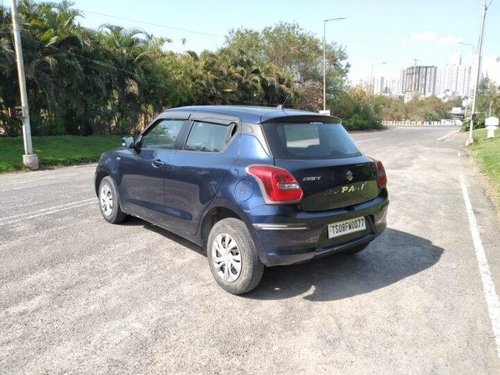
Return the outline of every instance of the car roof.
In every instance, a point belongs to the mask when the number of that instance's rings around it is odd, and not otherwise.
[[[260,123],[274,119],[293,116],[300,116],[322,118],[328,118],[330,123],[333,118],[340,122],[340,119],[330,116],[321,115],[315,112],[304,111],[278,107],[252,106],[220,105],[201,105],[197,106],[188,106],[169,109],[162,113],[175,112],[184,112],[212,114],[227,116],[234,116],[239,118],[246,123]]]

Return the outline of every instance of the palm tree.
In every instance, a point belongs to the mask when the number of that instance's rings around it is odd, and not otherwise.
[[[0,94],[0,132],[8,136],[15,136],[19,134],[20,128],[20,122],[15,119],[8,118],[8,107],[14,107],[18,102],[19,98],[15,78],[15,61],[11,38],[10,27],[10,15],[6,8],[0,7]]]
[[[66,1],[58,4],[48,3],[36,3],[30,0],[25,0],[19,6],[19,10],[25,67],[25,72],[30,100],[31,113],[34,121],[34,132],[47,133],[56,132],[64,132],[63,114],[68,104],[68,98],[72,96],[83,79],[83,70],[77,56],[81,54],[83,43],[76,32],[75,18],[82,13],[70,8],[70,3]]]
[[[104,47],[102,58],[110,63],[110,70],[108,76],[108,87],[112,94],[112,104],[116,109],[114,122],[120,131],[129,131],[134,128],[138,121],[138,116],[141,111],[141,105],[144,101],[144,91],[148,83],[145,72],[148,65],[151,61],[153,52],[156,50],[154,38],[138,30],[127,30],[122,27],[110,25],[106,25],[101,28],[102,32],[99,43]]]

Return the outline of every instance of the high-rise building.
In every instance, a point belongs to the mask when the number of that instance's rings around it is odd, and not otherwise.
[[[389,77],[379,76],[381,77],[375,77],[373,81],[373,93],[377,95],[397,95],[401,94],[401,88],[400,79]]]
[[[472,67],[468,65],[460,65],[458,70],[457,89],[457,95],[470,97],[471,93],[471,83]]]
[[[379,77],[374,78],[373,85],[373,93],[377,95],[383,94],[385,77],[381,76]]]
[[[383,91],[384,94],[397,95],[398,95],[402,94],[402,90],[401,81],[399,78],[394,78],[390,77],[392,78],[387,78],[385,81],[385,85]]]
[[[437,75],[437,83],[436,94],[443,96],[470,96],[470,84],[472,69],[470,65],[463,65],[460,60],[459,64],[448,65],[438,68]]]
[[[437,67],[435,66],[412,66],[405,69],[401,69],[399,78],[388,77],[386,76],[371,77],[361,81],[360,84],[368,91],[376,95],[390,95],[395,96],[404,95],[408,98],[413,98],[417,94],[421,96],[428,96],[435,95],[443,98],[455,96],[468,97],[471,95],[472,87],[471,81],[473,73],[473,68],[469,65],[463,64],[461,58],[459,63]]]
[[[403,70],[401,79],[402,83],[402,89],[403,93],[418,93],[423,96],[428,96],[435,95],[436,91],[436,78],[437,66],[418,66],[414,65],[416,66],[409,67]]]

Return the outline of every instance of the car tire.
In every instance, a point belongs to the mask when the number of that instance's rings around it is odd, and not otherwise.
[[[353,255],[358,253],[364,250],[368,247],[370,243],[368,242],[369,243],[362,244],[348,249],[342,252],[343,253],[347,255]]]
[[[264,270],[264,266],[260,261],[257,255],[254,243],[247,227],[241,220],[234,218],[226,218],[216,223],[211,230],[209,234],[206,247],[209,265],[213,276],[219,285],[228,292],[237,295],[246,293],[254,289],[260,282],[262,278]]]
[[[105,220],[113,224],[121,223],[126,219],[127,215],[121,210],[116,186],[113,180],[110,176],[107,176],[102,179],[100,183],[98,192],[99,196],[99,205],[101,213]]]

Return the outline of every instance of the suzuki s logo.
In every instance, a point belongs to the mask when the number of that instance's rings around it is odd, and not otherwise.
[[[346,174],[346,177],[348,181],[352,181],[354,177],[352,172],[349,169]]]

